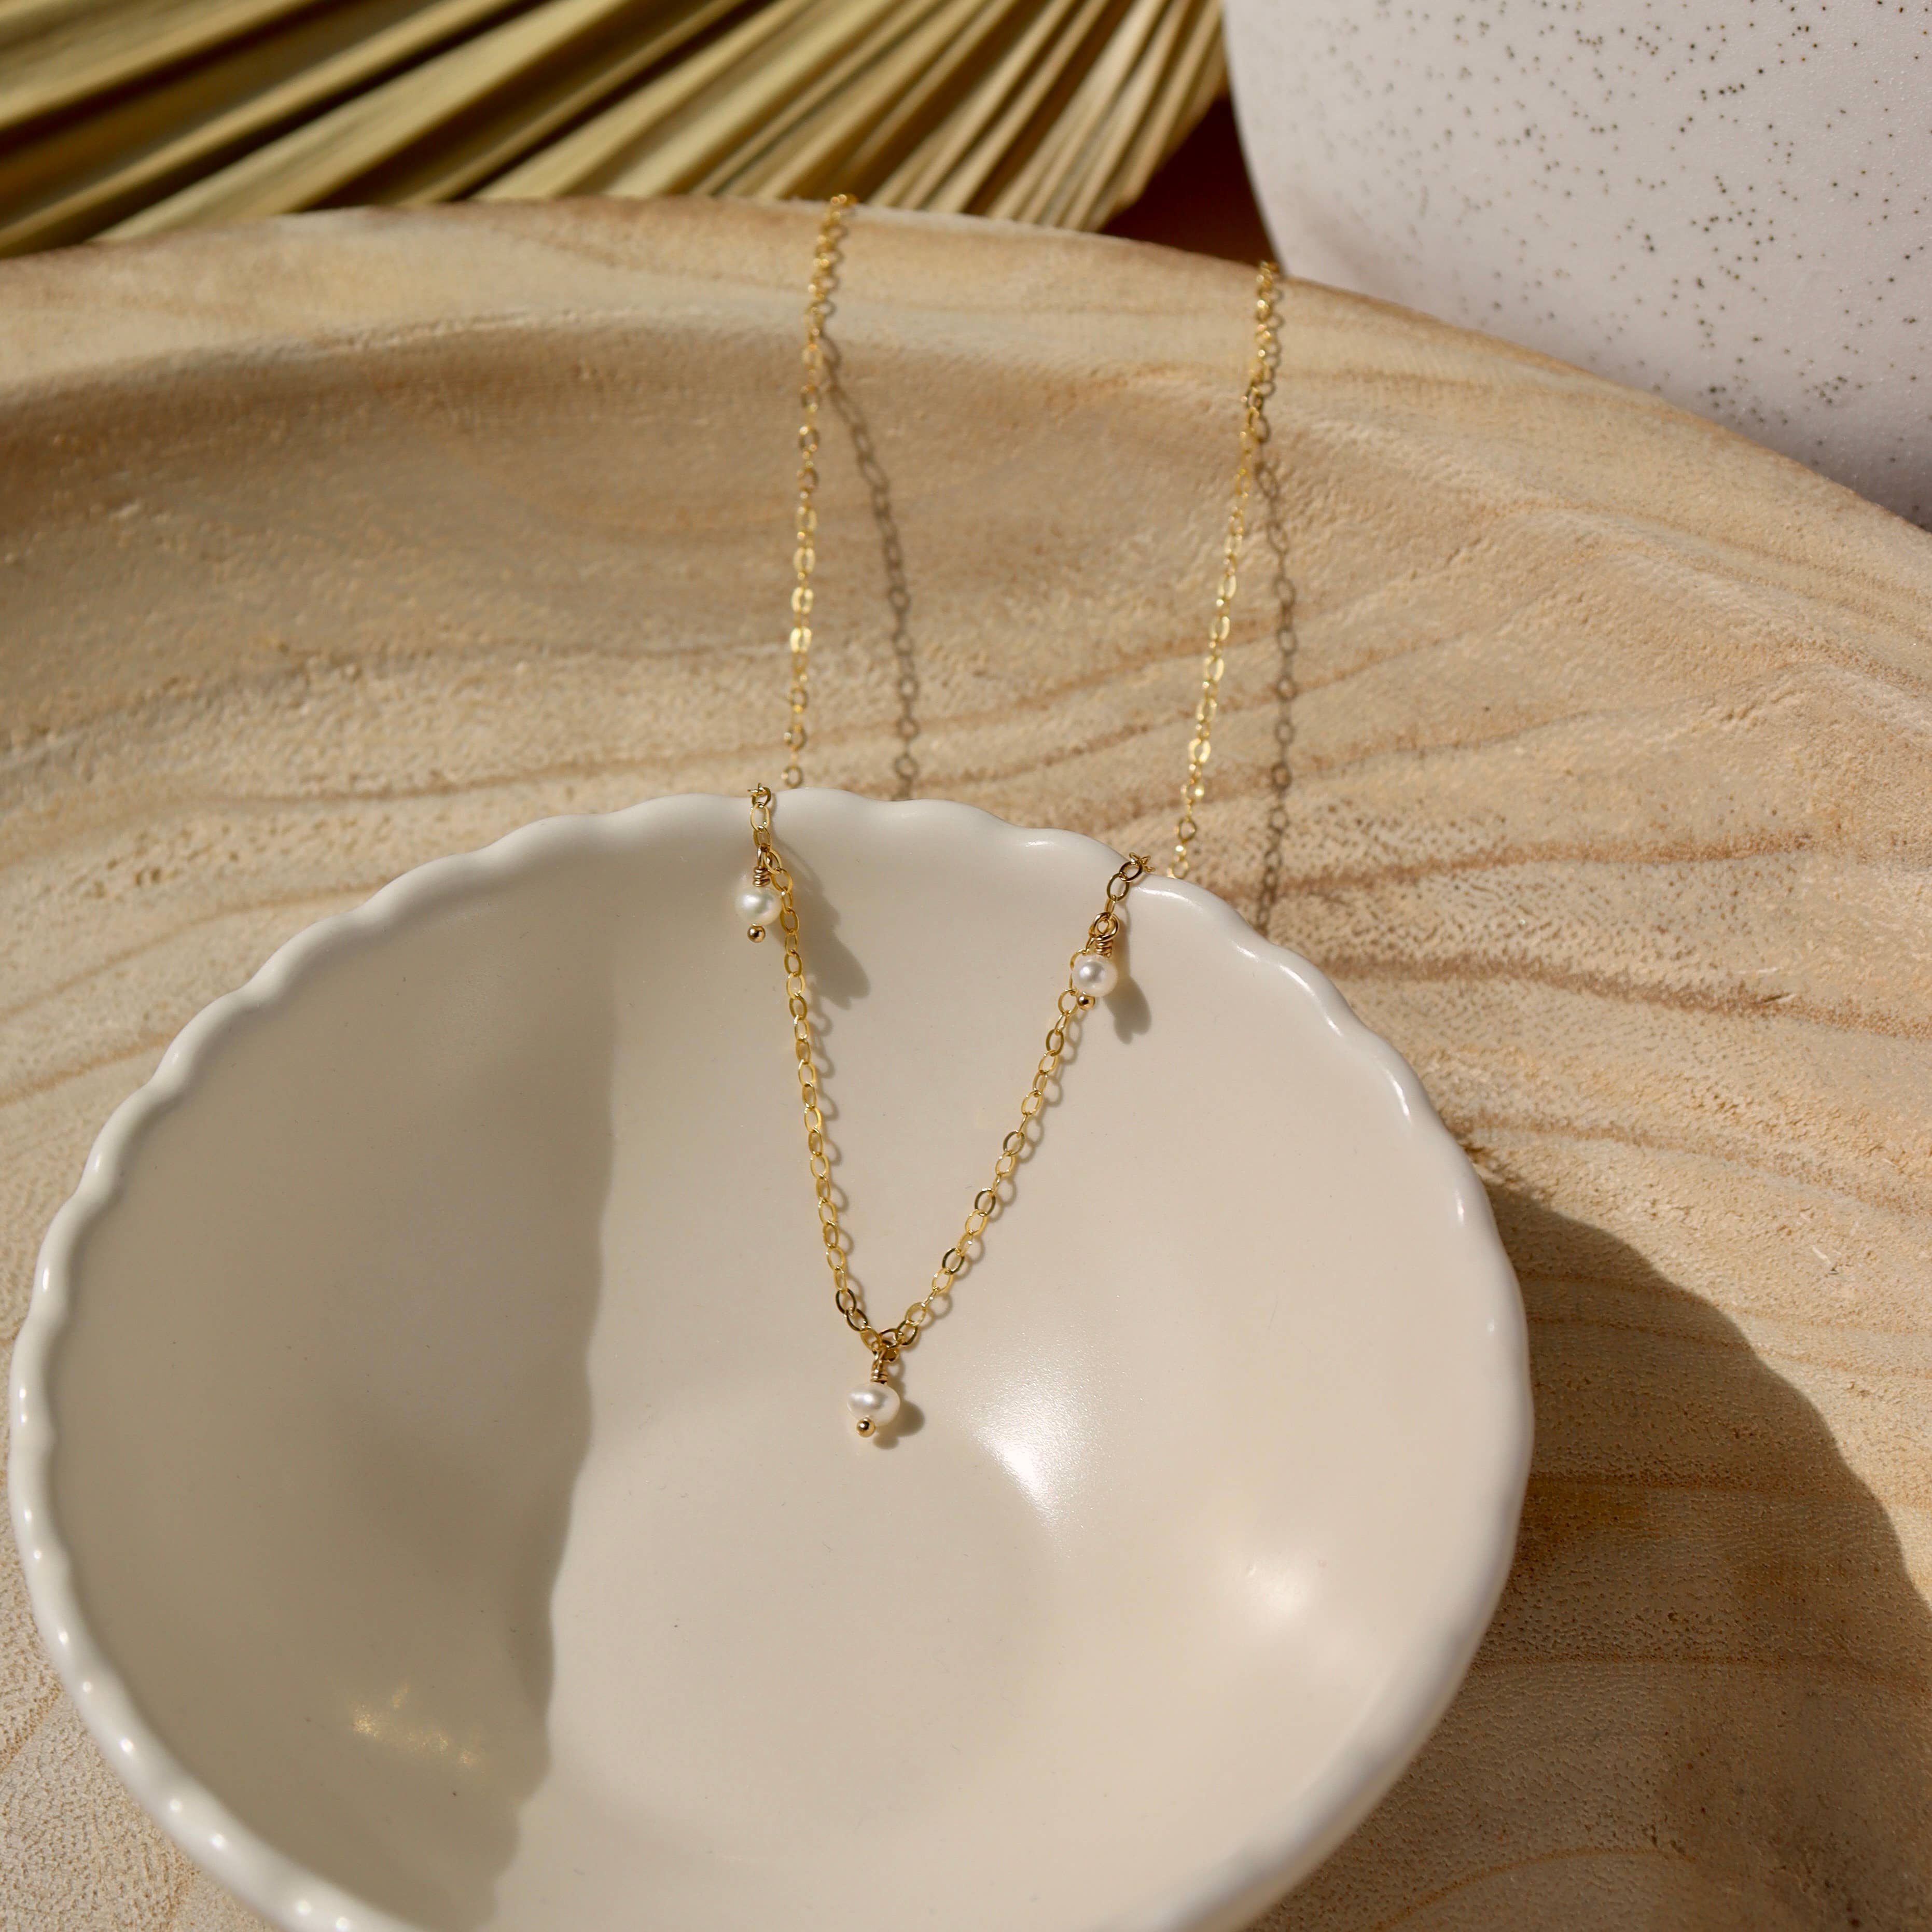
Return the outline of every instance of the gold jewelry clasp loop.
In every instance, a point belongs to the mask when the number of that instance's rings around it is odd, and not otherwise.
[[[1103,910],[1090,925],[1085,950],[1105,956],[1110,956],[1121,927],[1115,908],[1124,902],[1130,889],[1151,870],[1151,862],[1146,856],[1130,854],[1108,883]]]

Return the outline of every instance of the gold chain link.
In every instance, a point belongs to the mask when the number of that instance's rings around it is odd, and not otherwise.
[[[1068,982],[1058,998],[1055,1019],[1046,1033],[1032,1081],[1019,1106],[1019,1125],[1003,1138],[989,1186],[976,1193],[958,1239],[944,1251],[925,1294],[890,1328],[873,1327],[860,1292],[850,1276],[826,1142],[818,1066],[793,880],[772,836],[775,794],[762,784],[752,790],[751,823],[755,850],[753,880],[777,893],[788,1010],[790,1018],[806,1138],[825,1257],[834,1282],[834,1303],[847,1323],[881,1365],[913,1346],[973,1259],[972,1250],[997,1212],[1034,1133],[1069,1042],[1069,1025],[1094,1001],[1073,983],[1074,963],[1088,952],[1110,957],[1121,932],[1120,908],[1131,888],[1150,870],[1148,858],[1131,854],[1108,880],[1102,911],[1090,925],[1084,946],[1068,960]]]
[[[812,579],[815,567],[817,458],[819,447],[818,413],[825,387],[827,365],[824,338],[825,320],[844,234],[844,216],[854,203],[852,196],[841,194],[829,201],[819,230],[805,309],[805,339],[802,350],[794,562],[796,581],[791,595],[790,718],[783,741],[789,757],[782,779],[788,789],[802,784],[802,757],[808,740],[806,724],[814,596]]]
[[[1258,264],[1253,305],[1255,334],[1245,392],[1238,461],[1225,532],[1222,566],[1202,670],[1168,877],[1186,878],[1198,827],[1195,812],[1205,796],[1205,770],[1209,762],[1256,458],[1264,430],[1266,404],[1278,345],[1274,304],[1280,271],[1274,262]],[[854,197],[841,194],[828,201],[819,226],[805,304],[794,561],[796,581],[791,595],[790,718],[783,741],[789,758],[781,777],[787,789],[802,785],[814,595],[819,411],[826,386],[824,324]]]
[[[989,1186],[976,1192],[958,1237],[942,1256],[926,1291],[891,1327],[875,1328],[849,1270],[825,1134],[818,1067],[792,877],[772,836],[775,794],[762,784],[751,792],[754,883],[776,892],[789,1013],[807,1149],[824,1252],[839,1313],[874,1356],[875,1378],[916,1341],[973,1262],[975,1246],[1006,1198],[1018,1164],[1034,1138],[1078,1017],[1094,1002],[1075,984],[1076,964],[1084,952],[1111,956],[1121,931],[1120,910],[1132,887],[1150,872],[1149,860],[1131,854],[1108,880],[1104,904],[1070,967],[1032,1080],[1019,1106],[1019,1124],[1003,1138]],[[790,678],[784,786],[794,789],[802,783],[816,558],[818,414],[828,380],[824,326],[853,197],[840,194],[828,202],[818,232],[806,303],[790,640]],[[1276,264],[1264,260],[1256,271],[1254,351],[1249,368],[1238,462],[1216,591],[1168,876],[1184,879],[1198,829],[1194,810],[1202,802],[1252,488],[1277,344],[1275,323]]]
[[[1168,877],[1184,880],[1190,869],[1191,844],[1198,832],[1195,810],[1205,796],[1204,773],[1209,759],[1231,622],[1256,457],[1264,430],[1264,411],[1276,348],[1274,304],[1278,270],[1274,262],[1264,260],[1258,266],[1254,302],[1255,336],[1246,389],[1239,454],[1226,531],[1222,568],[1202,672]]]

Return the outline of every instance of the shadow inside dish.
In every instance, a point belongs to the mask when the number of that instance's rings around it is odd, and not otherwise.
[[[392,936],[382,957],[352,947],[307,963],[272,1025],[244,1014],[200,1068],[196,1105],[166,1109],[149,1123],[119,1196],[84,1238],[86,1282],[57,1353],[52,1397],[64,1426],[55,1490],[89,1622],[152,1725],[189,1770],[272,1846],[358,1894],[432,1932],[464,1932],[484,1921],[517,1840],[518,1807],[545,1774],[554,1661],[549,1604],[590,1422],[586,1356],[602,1281],[599,1226],[610,1172],[611,978],[608,923],[531,917],[530,891],[573,892],[568,868],[513,901],[487,893],[448,903]]]

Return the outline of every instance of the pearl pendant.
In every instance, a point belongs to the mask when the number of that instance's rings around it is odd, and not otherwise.
[[[846,1400],[861,1434],[874,1438],[890,1425],[901,1409],[901,1396],[889,1383],[868,1382],[857,1385],[848,1392]]]
[[[1076,956],[1072,965],[1072,984],[1075,992],[1090,999],[1105,998],[1115,991],[1120,980],[1119,969],[1112,958],[1097,952],[1084,952]]]
[[[738,889],[734,903],[739,917],[749,926],[764,926],[770,924],[780,909],[780,895],[771,887],[748,879]]]

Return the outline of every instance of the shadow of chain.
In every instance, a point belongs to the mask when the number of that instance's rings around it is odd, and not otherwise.
[[[829,337],[825,344],[828,370],[827,397],[850,436],[858,469],[866,490],[879,539],[886,582],[886,598],[892,620],[887,642],[892,655],[898,708],[893,728],[901,746],[892,764],[896,783],[892,796],[898,801],[914,796],[920,766],[912,747],[920,733],[916,709],[920,689],[916,660],[910,626],[911,602],[889,477],[880,461],[863,410],[842,380],[842,357]]]

